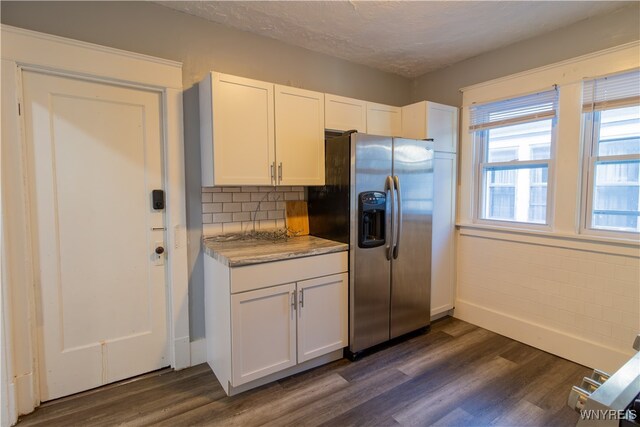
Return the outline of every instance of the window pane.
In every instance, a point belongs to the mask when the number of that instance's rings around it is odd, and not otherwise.
[[[488,130],[486,162],[502,162],[518,160],[522,161],[531,160],[550,159],[550,150],[552,130],[552,119],[547,119],[538,121],[496,128]]]
[[[598,156],[604,156],[617,155],[640,154],[640,106],[632,106],[628,107],[600,111],[600,137],[598,147]]]
[[[521,222],[546,223],[547,199],[547,188],[548,166],[495,168],[488,166],[484,168],[484,211],[482,216],[484,219],[503,220]]]
[[[640,213],[640,161],[630,161],[626,162],[598,162],[595,166],[595,185],[593,199],[593,209],[592,224],[593,228],[614,229],[624,231],[640,231],[639,217]]]

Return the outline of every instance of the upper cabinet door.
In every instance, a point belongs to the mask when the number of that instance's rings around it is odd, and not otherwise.
[[[273,185],[272,168],[275,160],[274,129],[274,84],[213,72],[208,75],[200,84],[200,114],[202,169],[202,186],[225,185]]]
[[[402,108],[402,137],[412,139],[433,139],[435,151],[442,152],[457,152],[458,120],[458,108],[451,106],[426,101],[422,101],[403,107]]]
[[[402,128],[401,107],[397,107],[381,104],[367,102],[367,134],[386,136],[401,136],[402,132]]]
[[[324,94],[306,90],[284,86],[275,85],[275,116],[277,169],[278,185],[324,185],[325,181],[324,152]]]
[[[363,133],[367,133],[366,112],[366,102],[360,100],[328,94],[325,94],[325,129],[343,131],[356,130]]]

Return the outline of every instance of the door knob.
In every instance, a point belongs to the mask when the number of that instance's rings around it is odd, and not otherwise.
[[[163,254],[165,250],[164,247],[160,246],[158,246],[157,248],[156,246],[155,253],[159,255]]]

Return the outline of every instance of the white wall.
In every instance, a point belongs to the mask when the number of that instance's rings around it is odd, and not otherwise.
[[[637,235],[629,235],[627,241],[580,234],[580,221],[582,217],[581,184],[582,145],[581,130],[582,82],[585,78],[599,76],[640,67],[640,42],[634,42],[615,48],[480,84],[464,89],[461,130],[461,169],[458,213],[457,294],[455,316],[470,322],[591,367],[614,371],[633,354],[633,339],[640,331],[640,242]],[[501,228],[498,223],[487,225],[478,221],[474,214],[478,196],[475,189],[474,138],[468,130],[470,105],[549,89],[556,84],[560,93],[557,132],[555,171],[549,182],[552,210],[551,224],[546,229],[506,228]]]
[[[280,42],[276,40],[237,30],[149,2],[81,1],[70,2],[64,1],[0,1],[2,23],[28,29],[183,62],[184,112],[184,131],[189,251],[189,303],[191,340],[204,337],[204,281],[201,244],[202,228],[202,210],[199,137],[198,89],[197,84],[209,70],[213,70],[265,81],[394,105],[406,105],[409,99],[410,81],[402,77]]]
[[[592,17],[554,31],[500,48],[457,63],[445,68],[428,73],[415,79],[412,83],[412,101],[427,100],[452,105],[461,106],[462,96],[460,88],[499,77],[550,64],[563,60],[625,43],[640,38],[640,3],[636,2],[609,13]]]

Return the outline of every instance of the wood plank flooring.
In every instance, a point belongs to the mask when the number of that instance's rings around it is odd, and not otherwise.
[[[202,425],[221,426],[365,426],[417,425],[457,426],[575,426],[579,416],[565,405],[570,388],[591,372],[587,368],[453,318],[446,318],[434,323],[430,332],[393,346],[354,362],[343,359],[233,397],[227,397],[206,363],[181,371],[148,376],[139,380],[48,403],[20,420],[18,426],[105,426],[116,425],[139,426],[149,425],[172,426]]]

